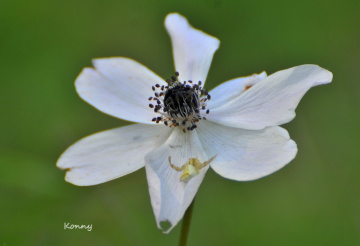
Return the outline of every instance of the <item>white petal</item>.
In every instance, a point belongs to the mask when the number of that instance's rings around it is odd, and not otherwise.
[[[330,83],[332,79],[332,73],[315,65],[302,65],[274,73],[253,86],[234,100],[222,106],[210,111],[207,119],[224,125],[246,129],[262,129],[268,126],[273,126],[283,124],[292,120],[295,116],[295,109],[303,96],[311,87],[322,84]]]
[[[241,181],[255,180],[270,174],[278,170],[290,162],[295,156],[297,152],[297,147],[295,142],[289,138],[287,131],[280,127],[269,127],[262,130],[245,130],[219,125],[215,123],[207,121],[202,121],[197,130],[201,142],[208,155],[217,155],[216,159],[210,165],[217,173],[226,178]]]
[[[151,119],[156,116],[153,109],[149,108],[149,103],[148,98],[153,95],[152,86],[156,84],[165,85],[165,81],[147,68],[136,61],[126,58],[120,57],[115,58],[99,59],[92,60],[96,69],[89,68],[85,68],[78,77],[75,83],[76,89],[81,98],[96,108],[107,114],[123,119],[136,122],[143,123],[154,124]]]
[[[237,97],[247,89],[262,80],[266,78],[267,76],[266,72],[263,72],[259,74],[254,74],[250,76],[246,77],[241,77],[227,81],[221,84],[213,89],[209,93],[212,99],[207,102],[207,108],[212,109],[222,106],[237,98]]]
[[[220,42],[218,39],[192,27],[184,17],[176,13],[172,13],[167,16],[165,20],[165,26],[171,38],[176,71],[180,73],[179,77],[180,81],[188,80],[192,80],[195,82],[202,81],[204,84],[209,70],[214,53],[218,49]]]
[[[191,203],[201,183],[208,168],[208,166],[201,169],[199,174],[192,178],[187,183],[180,181],[181,171],[177,171],[170,166],[168,157],[171,156],[171,162],[175,165],[179,167],[188,162],[190,158],[198,158],[202,163],[210,158],[205,155],[195,131],[184,134],[181,129],[176,128],[163,145],[146,155],[145,159],[146,163],[145,167],[148,181],[151,202],[158,227],[161,229],[160,222],[167,221],[171,223],[171,227],[166,231],[168,232],[181,220],[186,210]]]
[[[158,146],[162,144],[172,131],[168,128],[163,126],[153,125],[135,124],[127,126],[105,131],[91,135],[82,139],[71,146],[61,155],[56,165],[62,169],[69,169],[66,174],[66,181],[81,186],[93,185],[109,181],[135,171],[144,166],[145,163],[144,156]]]

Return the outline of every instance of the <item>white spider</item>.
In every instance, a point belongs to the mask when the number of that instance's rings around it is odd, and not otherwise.
[[[201,169],[206,166],[212,161],[216,158],[217,155],[215,155],[207,161],[206,161],[202,163],[196,158],[190,158],[188,162],[186,162],[183,166],[179,167],[171,163],[171,158],[169,155],[169,161],[170,165],[174,170],[179,171],[183,171],[183,172],[180,178],[180,181],[184,182],[188,182],[190,179],[198,174],[200,170]]]

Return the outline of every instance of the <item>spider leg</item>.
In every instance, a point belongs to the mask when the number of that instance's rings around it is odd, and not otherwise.
[[[181,165],[180,169],[183,170],[189,165],[189,162],[186,162],[182,167]]]
[[[216,158],[217,154],[211,158],[207,161],[197,166],[197,167],[199,170],[209,164],[210,164],[210,162],[214,160]]]
[[[172,168],[177,171],[183,171],[186,165],[186,164],[181,167],[175,166],[175,165],[171,163],[171,158],[169,155],[169,163]]]

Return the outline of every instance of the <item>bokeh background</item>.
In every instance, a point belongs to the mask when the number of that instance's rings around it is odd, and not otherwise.
[[[224,179],[210,169],[198,193],[190,233],[190,245],[360,245],[360,126],[360,44],[360,1],[353,0],[251,1],[240,0],[226,1],[215,0],[179,1],[162,0],[158,1],[93,0],[81,1],[18,0],[14,1],[0,1],[0,177],[0,245],[177,245],[181,224],[166,236],[157,229],[150,203],[144,169],[114,181],[91,187],[77,187],[64,182],[64,171],[58,170],[55,165],[57,158],[67,147],[84,136],[103,130],[130,124],[103,114],[81,100],[74,90],[74,81],[84,66],[91,66],[91,59],[97,57],[124,56],[134,58],[167,79],[174,73],[170,42],[162,23],[167,13],[176,11],[187,17],[192,25],[221,39],[221,47],[215,55],[207,82],[208,90],[229,79],[265,71],[269,74],[290,67],[303,64],[317,64],[333,72],[334,79],[332,84],[311,89],[305,96],[297,109],[297,118],[284,126],[298,145],[299,151],[295,160],[277,173],[254,182],[237,182]],[[64,230],[64,222],[75,224],[93,224],[93,230]]]

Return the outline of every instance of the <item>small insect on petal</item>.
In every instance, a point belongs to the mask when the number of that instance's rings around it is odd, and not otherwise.
[[[180,178],[180,181],[185,182],[185,183],[188,182],[188,181],[199,173],[199,169],[198,171],[195,166],[191,165],[187,165],[184,170]],[[198,161],[196,158],[195,161]]]
[[[189,180],[198,174],[202,168],[210,164],[210,162],[214,160],[215,159],[217,155],[214,156],[208,160],[202,163],[196,158],[190,158],[188,162],[186,162],[183,166],[179,167],[171,163],[171,158],[169,155],[169,162],[171,167],[175,170],[181,172],[179,171],[183,171],[182,175],[180,177],[180,181],[187,183]]]

